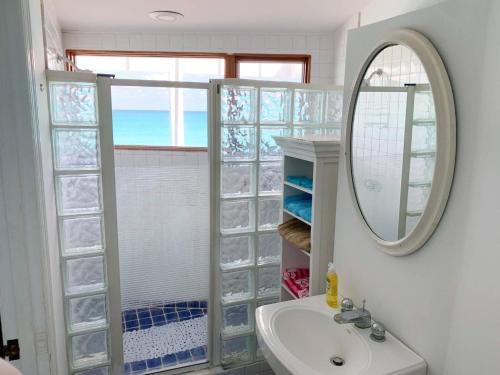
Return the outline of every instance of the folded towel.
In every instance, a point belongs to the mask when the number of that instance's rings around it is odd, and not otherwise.
[[[283,273],[283,281],[284,283],[292,293],[292,294],[298,298],[303,298],[309,296],[309,269],[299,268],[288,268]]]
[[[309,279],[299,279],[297,280],[284,280],[284,282],[292,294],[298,298],[302,298],[310,296],[309,295]]]
[[[305,268],[287,268],[283,273],[283,278],[286,279],[291,279],[291,280],[307,278],[309,277],[309,269]]]
[[[285,198],[284,205],[285,209],[302,218],[311,223],[312,217],[312,197],[308,194],[300,194],[298,195],[288,196]]]
[[[311,202],[312,198],[311,195],[306,193],[304,193],[300,194],[287,196],[285,198],[285,204],[291,203],[293,202],[310,200]]]
[[[313,181],[311,178],[304,176],[288,176],[286,180],[294,184],[308,189],[312,189],[313,185]]]
[[[279,225],[278,230],[280,234],[284,239],[298,248],[305,251],[310,251],[311,247],[311,230],[310,226],[295,218]]]
[[[312,208],[310,204],[309,206],[305,206],[301,207],[297,210],[297,215],[309,222],[313,221],[312,220]]]

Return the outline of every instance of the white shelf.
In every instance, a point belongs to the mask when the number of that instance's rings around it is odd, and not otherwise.
[[[310,252],[304,250],[299,248],[297,248],[297,252],[298,250],[299,254],[302,254],[308,257],[310,257]]]
[[[315,136],[298,138],[288,137],[274,137],[278,145],[282,147],[284,158],[284,177],[283,188],[284,198],[304,193],[310,194],[312,215],[310,222],[283,207],[284,222],[291,218],[295,218],[310,226],[311,238],[311,248],[310,252],[305,251],[285,240],[282,241],[282,271],[289,268],[309,268],[309,295],[312,296],[324,293],[324,279],[327,272],[328,265],[333,259],[333,253],[335,222],[336,196],[339,150],[340,152],[340,140],[330,137]],[[308,189],[286,180],[290,176],[303,176],[313,179],[312,189]],[[298,299],[282,281],[282,300]]]
[[[297,219],[310,226],[312,225],[311,223],[297,215],[293,213],[286,209],[283,209],[283,212]]]
[[[312,195],[313,193],[313,191],[312,190],[301,186],[290,182],[289,181],[285,181],[284,184],[285,185],[293,188],[307,193]]]
[[[298,252],[308,257],[312,256],[311,255],[310,252],[298,248],[298,250],[297,248]]]
[[[285,285],[283,281],[282,280],[281,285],[284,291],[285,290],[288,294],[288,295],[294,299],[298,299],[300,298],[294,295],[296,294],[293,294],[286,284]]]
[[[305,255],[309,257],[310,255],[310,251],[307,251],[298,247],[285,239],[285,238],[282,237],[283,241],[287,242],[294,249],[300,254],[301,254]]]

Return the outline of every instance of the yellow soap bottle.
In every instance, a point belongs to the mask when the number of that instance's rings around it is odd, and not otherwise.
[[[329,263],[328,267],[328,271],[326,277],[326,301],[329,306],[333,308],[338,308],[339,305],[338,300],[338,276],[333,264],[334,263]]]

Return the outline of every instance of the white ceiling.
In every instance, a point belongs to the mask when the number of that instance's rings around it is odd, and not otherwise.
[[[64,31],[167,31],[327,31],[335,29],[365,6],[371,0],[209,0],[54,0],[59,21]],[[154,10],[173,10],[184,14],[185,18],[174,23],[159,22],[149,18],[148,13]]]

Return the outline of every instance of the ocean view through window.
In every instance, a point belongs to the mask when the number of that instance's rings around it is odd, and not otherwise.
[[[188,147],[208,147],[207,90],[170,88],[138,87],[127,87],[119,86],[112,89],[113,131],[114,145],[119,146]],[[97,73],[114,74],[116,78],[130,79],[199,82],[207,82],[211,79],[224,78],[225,61],[221,58],[198,58],[115,56],[92,56],[78,55],[75,60],[78,68],[91,70]]]
[[[149,146],[165,146],[172,145],[170,111],[148,110],[113,110],[113,135],[116,145]],[[207,147],[207,134],[206,130],[207,118],[207,112],[193,111],[184,113],[185,126],[184,124],[185,141],[183,146],[188,147]]]
[[[119,146],[191,147],[208,147],[208,125],[207,90],[199,89],[125,86],[114,86],[112,91],[113,131],[114,145]]]

